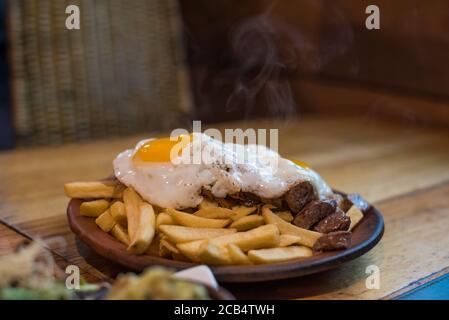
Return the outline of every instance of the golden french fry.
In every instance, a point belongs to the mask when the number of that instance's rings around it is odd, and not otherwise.
[[[176,247],[176,246],[165,239],[161,239],[159,245],[159,255],[162,257],[171,257],[173,253],[176,254],[180,254],[179,250]]]
[[[127,188],[123,193],[123,200],[125,208],[125,212],[127,216],[127,223],[128,233],[131,239],[133,238],[137,231],[138,227],[138,222],[139,210],[140,204],[144,201],[140,197],[134,190],[133,188]]]
[[[92,198],[121,198],[124,187],[121,183],[116,180],[111,181],[102,181],[82,182],[78,182],[66,183],[64,187],[66,195],[71,198],[83,199]]]
[[[283,211],[281,212],[276,212],[275,214],[282,219],[290,223],[292,222],[294,218],[291,212],[289,211]]]
[[[200,262],[212,265],[218,265],[231,264],[231,261],[228,250],[224,247],[215,245],[208,242],[209,241],[204,241],[201,245],[199,250],[198,259]]]
[[[111,214],[115,221],[124,227],[127,227],[127,216],[124,203],[120,201],[115,201],[111,206],[110,208]]]
[[[81,203],[80,208],[80,213],[82,216],[91,217],[95,218],[99,216],[109,208],[109,201],[108,201],[104,199],[99,199],[101,200],[87,201]]]
[[[310,248],[303,246],[292,246],[290,247],[253,250],[248,252],[248,256],[251,261],[257,264],[273,263],[280,262],[297,258],[308,257],[312,256],[314,254]]]
[[[212,207],[218,207],[218,203],[217,202],[213,202],[205,198],[204,198],[201,203],[200,203],[198,207],[199,209],[199,210]]]
[[[232,234],[210,239],[210,243],[218,245],[225,245],[231,243],[236,245],[245,252],[253,249],[266,248],[278,246],[279,242],[279,230],[276,226],[272,225],[264,225],[248,231],[243,232],[239,232]]]
[[[144,253],[152,241],[154,237],[155,233],[155,214],[152,206],[148,203],[141,203],[139,209],[137,219],[137,229],[135,233],[130,235],[131,242],[127,250],[132,253],[139,254]]]
[[[147,247],[150,245],[155,233],[155,216],[153,208],[150,204],[143,202],[138,194],[131,188],[127,188],[123,194],[123,198],[127,217],[128,229],[128,233],[130,237],[130,244],[128,249],[131,253],[140,254],[146,251]]]
[[[230,226],[230,228],[234,228],[238,230],[239,231],[246,231],[260,226],[264,224],[264,219],[262,216],[258,215],[248,215],[250,216],[245,216],[233,222]]]
[[[235,221],[243,217],[247,216],[251,214],[257,210],[257,207],[256,207],[237,206],[236,206],[232,208],[232,212],[233,210],[235,214],[230,218]]]
[[[114,219],[112,217],[108,208],[104,213],[103,213],[97,218],[96,218],[95,222],[104,232],[108,232],[112,230],[116,223]]]
[[[349,217],[351,222],[348,230],[350,231],[361,221],[364,216],[363,214],[357,206],[353,205],[347,212],[346,215]]]
[[[185,226],[194,227],[217,228],[222,228],[229,224],[230,220],[228,219],[212,219],[200,217],[195,215],[179,211],[174,209],[169,208],[165,211],[179,224]]]
[[[200,228],[190,227],[171,225],[161,225],[158,230],[163,233],[168,239],[176,244],[198,240],[213,238],[224,235],[229,234],[235,233],[237,229],[233,229],[211,228]]]
[[[171,225],[175,224],[175,222],[173,218],[167,213],[163,211],[158,214],[156,218],[156,225],[158,229],[162,225]]]
[[[292,224],[287,222],[279,217],[271,211],[269,206],[264,206],[262,209],[262,214],[264,218],[266,224],[273,224],[277,226],[282,234],[286,234],[293,235],[297,236],[301,238],[300,243],[302,245],[312,248],[317,239],[323,235],[318,232],[312,231],[298,227]]]
[[[229,254],[232,265],[233,264],[243,265],[252,264],[251,260],[248,257],[239,247],[234,244],[228,244],[227,247]]]
[[[198,240],[190,242],[182,243],[176,245],[176,246],[182,254],[188,258],[192,261],[196,262],[200,262],[199,259],[199,254],[201,249],[201,245],[209,240],[206,240],[208,239],[204,240]]]
[[[126,229],[121,225],[119,224],[115,224],[113,228],[112,228],[110,232],[115,238],[121,242],[126,245],[129,245],[130,241],[129,236]]]
[[[269,248],[279,246],[279,230],[275,225],[271,224],[270,225],[266,225],[244,232],[239,232],[214,238],[207,240],[197,240],[195,241],[177,244],[177,248],[187,257],[194,261],[198,261],[198,256],[201,244],[207,241],[211,244],[223,247],[231,243],[236,245],[245,252],[252,249]]]
[[[235,214],[235,212],[230,209],[219,207],[207,207],[199,210],[194,213],[195,216],[211,219],[231,219]]]
[[[258,207],[253,207],[237,206],[230,209],[219,207],[208,206],[210,207],[204,207],[194,213],[194,215],[201,217],[213,219],[231,219],[235,221],[256,211]]]
[[[280,237],[280,242],[279,247],[287,247],[296,244],[300,244],[301,242],[301,237],[293,235],[285,234],[281,234]]]

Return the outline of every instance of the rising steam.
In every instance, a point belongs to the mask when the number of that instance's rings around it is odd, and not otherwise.
[[[295,54],[293,50],[289,51],[290,56],[281,56],[276,43],[279,37],[273,25],[267,16],[260,16],[244,22],[234,29],[231,33],[231,46],[233,57],[238,66],[237,77],[234,90],[227,102],[226,109],[229,111],[237,109],[245,110],[245,117],[247,117],[252,113],[257,97],[265,98],[267,109],[271,116],[285,118],[295,113],[295,104],[292,95],[289,80],[285,77],[295,60]]]
[[[297,110],[291,88],[290,81],[292,75],[317,73],[327,64],[335,58],[344,54],[352,47],[353,34],[349,23],[337,7],[330,4],[326,6],[327,14],[321,18],[325,19],[325,30],[317,36],[313,37],[295,23],[295,25],[290,24],[272,13],[273,6],[263,14],[252,18],[236,25],[230,32],[230,41],[231,51],[234,68],[231,73],[237,74],[233,89],[226,104],[226,111],[242,110],[246,119],[252,114],[256,105],[263,102],[268,116],[286,119],[295,114]],[[315,6],[316,2],[306,1],[301,1],[301,5],[308,2],[309,8]]]

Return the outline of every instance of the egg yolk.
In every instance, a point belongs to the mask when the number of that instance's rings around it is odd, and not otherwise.
[[[305,169],[309,169],[311,167],[306,163],[295,159],[291,159],[292,162],[301,167]]]
[[[137,160],[145,162],[171,162],[171,156],[172,148],[181,142],[181,147],[178,152],[178,156],[181,156],[182,152],[182,149],[190,143],[191,135],[181,135],[172,140],[171,141],[170,137],[152,140],[148,141],[142,145],[134,155],[133,160]]]

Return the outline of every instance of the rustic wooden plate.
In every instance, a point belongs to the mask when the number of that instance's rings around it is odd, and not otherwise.
[[[354,228],[352,238],[352,247],[343,250],[321,253],[308,258],[301,258],[273,264],[245,266],[211,266],[212,271],[218,280],[222,282],[257,282],[297,277],[322,271],[340,266],[345,262],[361,256],[375,246],[381,239],[384,229],[383,217],[377,209],[371,206],[360,223]],[[110,235],[104,232],[96,226],[94,219],[81,216],[79,210],[82,200],[72,199],[69,204],[67,210],[69,224],[72,230],[77,236],[97,253],[104,257],[136,271],[140,271],[151,265],[160,265],[170,267],[178,270],[193,267],[195,263],[176,261],[148,255],[135,255],[128,253],[125,246]]]

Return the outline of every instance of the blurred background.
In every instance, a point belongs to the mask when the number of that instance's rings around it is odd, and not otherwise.
[[[52,145],[190,126],[193,118],[207,123],[262,118],[287,120],[309,114],[322,115],[349,114],[371,119],[409,123],[415,126],[447,128],[449,123],[449,2],[445,0],[378,0],[374,1],[330,0],[303,0],[287,1],[249,0],[245,1],[225,0],[208,1],[202,0],[78,0],[0,0],[0,149],[45,145]],[[366,7],[372,3],[380,7],[381,30],[369,30],[365,27]],[[65,8],[71,4],[79,5],[81,13],[81,30],[67,30]]]

